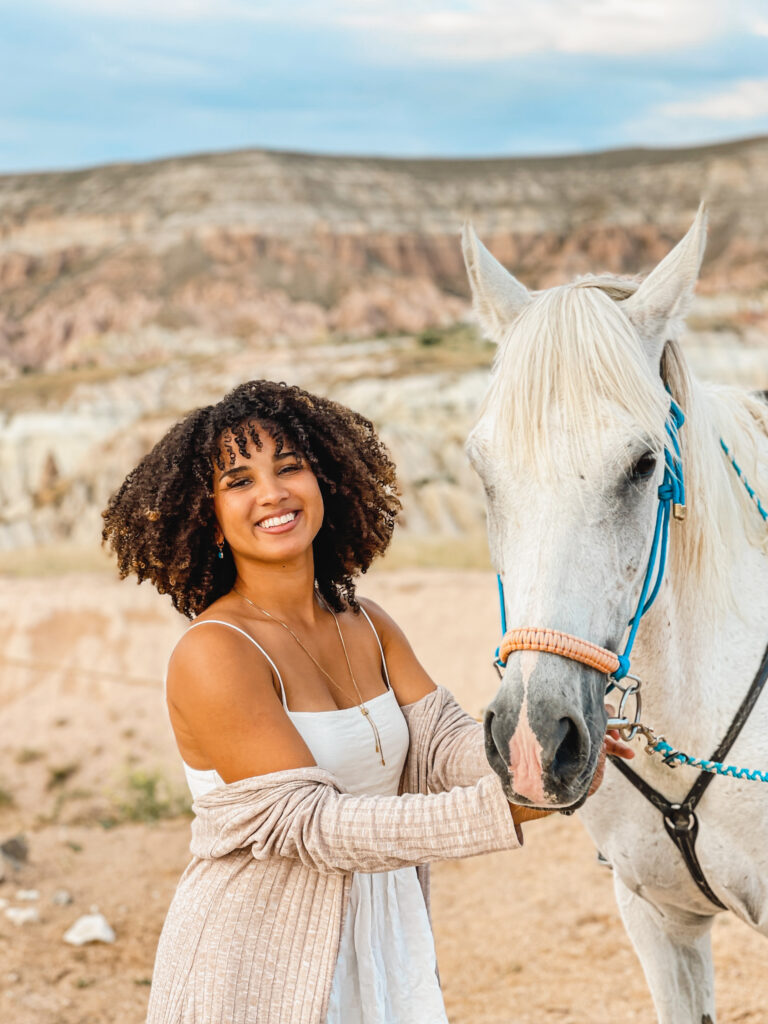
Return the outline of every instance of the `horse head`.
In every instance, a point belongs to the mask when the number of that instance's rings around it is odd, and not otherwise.
[[[636,608],[651,549],[671,406],[663,360],[691,301],[705,245],[706,217],[701,208],[690,231],[643,282],[607,276],[589,277],[541,292],[530,292],[485,250],[470,227],[464,229],[463,248],[477,317],[485,334],[498,344],[490,385],[465,448],[485,487],[491,557],[503,581],[508,627],[534,627],[567,633],[617,652]],[[487,710],[484,724],[487,756],[513,802],[550,807],[575,807],[585,799],[599,760],[607,719],[605,706],[606,674],[548,651],[518,650],[510,654],[499,691]]]

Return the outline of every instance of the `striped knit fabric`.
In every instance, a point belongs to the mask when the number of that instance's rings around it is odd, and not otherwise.
[[[490,773],[482,748],[482,728],[464,713],[445,689],[441,688],[403,710],[410,730],[410,747],[398,797],[354,796],[341,792],[334,776],[316,767],[277,772],[232,783],[196,800],[190,849],[194,857],[179,882],[159,941],[146,1024],[320,1024],[324,1021],[353,871],[374,872],[416,865],[428,904],[428,862],[515,848],[522,844],[497,778]]]

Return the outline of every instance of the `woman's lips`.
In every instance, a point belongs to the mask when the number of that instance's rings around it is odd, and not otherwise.
[[[288,532],[294,528],[300,517],[301,512],[297,510],[292,510],[281,514],[266,517],[255,525],[262,531],[272,534],[280,534]],[[293,515],[292,519],[286,522],[278,522],[283,519],[288,515]],[[266,526],[265,523],[274,523],[275,525]]]

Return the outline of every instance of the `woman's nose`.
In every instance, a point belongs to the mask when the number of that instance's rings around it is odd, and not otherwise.
[[[272,475],[262,478],[257,488],[257,495],[258,503],[265,506],[276,504],[285,499],[290,493],[286,484],[278,475]]]

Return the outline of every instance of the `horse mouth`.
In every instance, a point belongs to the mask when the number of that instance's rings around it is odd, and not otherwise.
[[[572,813],[582,807],[588,797],[590,787],[598,767],[601,747],[597,746],[597,752],[576,779],[568,783],[556,782],[551,775],[544,776],[542,780],[545,796],[549,799],[544,803],[536,802],[517,792],[514,787],[514,778],[500,757],[494,758],[495,763],[491,762],[491,767],[500,779],[505,797],[510,803],[536,809]]]

